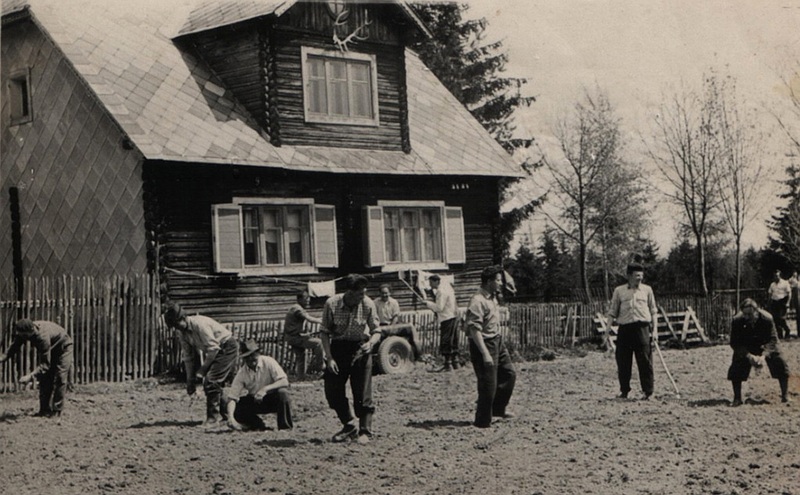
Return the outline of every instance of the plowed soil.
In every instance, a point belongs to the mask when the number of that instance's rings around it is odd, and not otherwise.
[[[206,431],[200,426],[205,405],[189,402],[181,384],[151,380],[75,387],[61,420],[32,418],[36,403],[35,390],[0,396],[0,492],[7,494],[252,494],[261,493],[332,494],[800,494],[800,379],[791,379],[791,404],[780,403],[778,385],[765,370],[745,384],[746,405],[730,408],[730,384],[725,379],[731,352],[727,345],[686,350],[664,350],[664,357],[681,391],[678,397],[657,360],[655,400],[618,399],[614,359],[601,351],[591,351],[583,357],[559,355],[552,361],[518,363],[518,382],[511,406],[518,416],[512,420],[501,420],[485,431],[471,426],[476,395],[475,378],[469,366],[451,373],[436,373],[420,363],[411,374],[374,377],[374,393],[379,405],[375,420],[376,438],[368,445],[330,443],[329,438],[340,426],[325,404],[321,381],[292,384],[296,429],[291,432],[232,432],[223,427]],[[800,373],[800,340],[782,344],[792,370]],[[274,417],[264,418],[274,429]]]

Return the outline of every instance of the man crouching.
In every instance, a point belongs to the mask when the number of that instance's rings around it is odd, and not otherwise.
[[[238,370],[228,394],[227,411],[227,421],[230,428],[238,431],[245,430],[266,430],[265,424],[258,414],[276,413],[278,430],[288,430],[293,428],[292,407],[288,390],[289,382],[286,374],[276,360],[269,356],[261,355],[259,346],[250,339],[242,345],[239,353],[245,364]]]
[[[728,373],[728,379],[732,382],[734,397],[732,405],[737,406],[742,404],[742,382],[748,379],[752,367],[760,368],[765,361],[772,377],[777,379],[780,385],[782,403],[788,402],[788,384],[789,370],[786,362],[781,355],[777,343],[778,339],[775,325],[771,316],[766,312],[760,309],[754,300],[747,298],[740,305],[741,312],[734,316],[731,326],[730,346],[733,350],[733,357]]]

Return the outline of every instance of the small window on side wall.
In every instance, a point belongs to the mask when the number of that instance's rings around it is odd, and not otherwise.
[[[11,125],[18,125],[30,122],[33,118],[32,111],[30,76],[30,69],[24,69],[13,72],[9,79],[8,87],[10,114]]]

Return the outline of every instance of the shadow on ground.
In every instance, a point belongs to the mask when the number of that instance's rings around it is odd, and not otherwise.
[[[440,420],[410,421],[405,425],[414,428],[427,429],[429,430],[438,428],[457,427],[467,427],[473,424],[469,421],[460,420],[462,421],[446,419],[442,419]]]

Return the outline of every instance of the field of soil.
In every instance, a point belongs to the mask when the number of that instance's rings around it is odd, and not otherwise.
[[[334,414],[325,406],[321,380],[292,385],[296,428],[291,432],[235,432],[222,428],[206,430],[199,426],[204,414],[204,404],[190,403],[181,384],[154,380],[75,387],[61,420],[35,418],[36,395],[33,390],[0,397],[0,492],[7,494],[254,494],[258,493],[337,494],[789,494],[800,495],[800,379],[794,376],[790,385],[793,404],[780,403],[778,385],[765,370],[745,384],[746,405],[730,408],[730,384],[724,379],[732,351],[725,345],[687,350],[664,350],[664,357],[682,393],[677,397],[657,360],[655,400],[639,401],[636,385],[631,400],[618,400],[614,358],[600,351],[557,356],[555,360],[519,363],[517,387],[511,405],[518,418],[499,421],[487,430],[471,427],[475,396],[475,376],[469,367],[450,373],[434,373],[421,363],[411,374],[375,377],[374,393],[378,402],[375,439],[368,445],[330,443],[329,438],[339,427]],[[793,372],[800,373],[800,340],[782,344]],[[267,424],[274,426],[274,417],[266,417]]]

